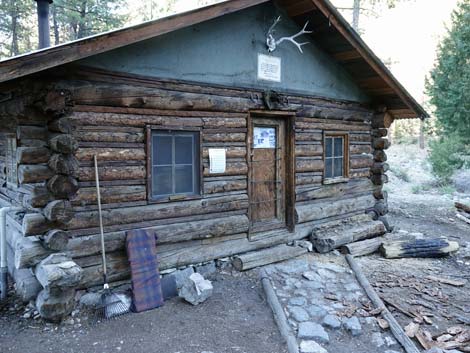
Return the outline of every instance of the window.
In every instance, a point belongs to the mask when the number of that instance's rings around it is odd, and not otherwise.
[[[348,177],[348,138],[347,134],[339,134],[337,135],[326,135],[324,141],[325,154],[324,156],[325,160],[324,179],[342,179]]]
[[[199,132],[181,131],[167,131],[151,130],[151,153],[149,186],[151,199],[169,199],[173,196],[198,195],[200,191],[199,137]]]

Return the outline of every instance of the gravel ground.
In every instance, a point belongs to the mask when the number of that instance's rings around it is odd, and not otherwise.
[[[16,311],[13,297],[0,309],[0,352],[31,353],[59,352],[76,353],[102,353],[117,352],[136,353],[140,352],[163,353],[199,353],[203,352],[226,353],[286,353],[284,344],[280,337],[271,312],[265,301],[260,282],[256,277],[244,274],[217,274],[213,279],[214,295],[204,303],[197,306],[190,305],[177,298],[170,300],[161,308],[143,313],[126,315],[121,318],[98,324],[91,325],[84,313],[80,313],[73,319],[60,325],[48,324],[40,320],[18,318],[25,309],[18,304]]]

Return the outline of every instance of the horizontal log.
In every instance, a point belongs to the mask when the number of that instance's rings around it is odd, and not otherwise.
[[[376,163],[378,162],[374,163],[373,164],[371,168],[371,172],[375,174],[384,174],[391,169],[388,163]]]
[[[386,183],[388,183],[389,179],[387,175],[385,174],[373,174],[370,178],[374,185],[382,185]]]
[[[300,157],[321,156],[323,156],[323,146],[321,145],[296,145],[295,148],[295,156]]]
[[[387,157],[386,153],[382,150],[376,150],[373,152],[374,158],[374,160],[377,162],[385,162],[387,161]]]
[[[62,251],[66,250],[69,240],[68,234],[64,231],[59,229],[52,229],[42,236],[40,238],[42,245],[47,249],[55,251]]]
[[[341,252],[345,254],[349,254],[355,257],[363,256],[371,254],[377,251],[384,241],[384,237],[378,237],[376,238],[368,239],[354,242],[349,244],[346,244],[341,247]]]
[[[7,252],[8,271],[15,284],[15,294],[20,298],[23,303],[28,303],[32,300],[35,300],[39,292],[43,289],[41,285],[36,278],[33,272],[30,268],[20,269],[15,269],[14,256],[14,251],[8,245]]]
[[[370,124],[355,122],[351,122],[340,120],[330,119],[308,118],[297,118],[296,123],[296,129],[309,129],[332,130],[355,131],[370,131],[371,129]]]
[[[61,117],[48,122],[48,127],[49,131],[56,132],[56,133],[71,134],[73,131],[73,127],[71,119],[67,117]]]
[[[16,159],[18,164],[36,164],[45,163],[49,161],[50,155],[50,150],[45,147],[17,147],[17,155]]]
[[[290,259],[307,253],[308,250],[299,246],[290,246],[282,244],[274,247],[257,251],[250,252],[233,257],[235,258],[232,261],[233,266],[239,271],[244,271],[258,267],[282,261]]]
[[[49,140],[49,146],[54,152],[68,154],[73,154],[77,151],[78,147],[78,143],[74,136],[70,134],[58,134],[54,136]]]
[[[28,236],[44,234],[50,229],[53,223],[47,220],[45,216],[39,213],[29,213],[24,215],[22,222],[22,231],[24,236]]]
[[[370,168],[365,168],[361,169],[350,169],[349,174],[350,179],[369,178],[371,173],[370,172]]]
[[[61,174],[68,175],[75,177],[79,174],[79,170],[80,168],[79,163],[76,157],[72,155],[58,154],[53,154],[48,162],[48,167],[57,174]]]
[[[322,219],[349,213],[355,211],[364,210],[373,207],[375,203],[375,198],[371,195],[367,195],[363,196],[359,196],[348,199],[330,200],[314,202],[310,202],[306,204],[297,204],[295,208],[296,213],[295,215],[296,223],[302,223],[310,221]]]
[[[119,161],[142,160],[146,160],[146,154],[144,149],[136,148],[86,148],[80,147],[76,154],[77,159],[81,161],[92,161],[95,154],[99,161]]]
[[[228,146],[225,148],[226,154],[226,158],[245,158],[246,156],[246,147],[236,147]],[[203,158],[209,158],[209,151],[210,147],[204,147],[203,150]]]
[[[220,238],[201,240],[196,240],[184,243],[163,245],[156,247],[159,254],[160,264],[159,269],[163,270],[171,268],[176,268],[198,263],[205,262],[247,252],[287,243],[294,240],[298,240],[307,237],[311,230],[311,224],[301,226],[297,226],[294,233],[287,232],[284,230],[280,230],[271,231],[260,234],[259,239],[250,241],[245,233]],[[126,279],[130,276],[128,261],[124,253],[121,253],[108,261],[108,272],[110,276],[110,282]],[[95,265],[89,267],[83,268],[83,275],[80,287],[85,288],[102,283],[102,273],[99,256],[98,254],[94,258]]]
[[[233,161],[227,160],[226,163],[226,168],[224,173],[210,173],[210,169],[209,164],[208,162],[204,162],[203,165],[203,175],[206,177],[217,175],[236,175],[247,174],[248,172],[248,167],[246,161]]]
[[[129,180],[142,179],[146,178],[146,166],[99,166],[99,175],[100,181],[123,180]],[[93,167],[81,167],[79,173],[78,181],[91,181],[95,180],[95,171]]]
[[[222,180],[216,181],[204,182],[204,194],[213,194],[227,192],[243,190],[247,190],[247,183],[246,179],[242,180],[241,179],[237,180]]]
[[[166,218],[171,218],[205,214],[213,212],[219,212],[245,209],[248,205],[248,199],[247,195],[236,195],[234,196],[229,196],[198,200],[185,201],[157,204],[153,204],[145,206],[117,209],[103,210],[103,223],[105,226],[139,222],[150,220],[156,220]],[[96,211],[91,212],[83,212],[77,213],[72,221],[68,224],[68,229],[78,229],[96,227],[98,226],[98,215]]]
[[[370,145],[363,145],[351,144],[350,143],[349,150],[350,155],[359,154],[368,154],[372,153],[372,149]]]
[[[373,148],[379,150],[384,150],[389,148],[390,146],[390,142],[388,139],[384,138],[374,138],[372,144]]]
[[[323,141],[323,134],[321,131],[315,132],[296,131],[295,138],[296,141],[310,141],[314,142],[315,141],[319,142]]]
[[[457,209],[465,212],[470,214],[470,205],[467,205],[463,203],[459,202],[455,202],[454,204]]]
[[[360,156],[351,156],[349,164],[350,168],[353,169],[369,168],[371,167],[373,163],[373,159],[372,155],[364,155]]]
[[[345,183],[341,183],[322,185],[317,185],[302,187],[296,187],[296,202],[328,198],[339,198],[347,195],[370,193],[374,190],[373,184],[367,179],[359,179],[357,180],[351,180]]]
[[[80,282],[82,270],[69,256],[63,253],[56,253],[49,256],[38,264],[35,269],[35,275],[38,280],[45,289],[56,289],[62,291],[77,286]]]
[[[19,125],[17,128],[17,139],[20,140],[28,140],[32,139],[37,140],[45,140],[47,136],[47,129],[43,126],[35,126]]]
[[[228,143],[233,142],[245,142],[246,140],[246,133],[232,133],[228,132],[224,133],[206,133],[204,132],[202,137],[204,142],[224,142]]]
[[[295,167],[296,172],[316,172],[323,171],[324,167],[324,161],[321,159],[316,159],[301,157],[297,157],[296,160],[296,169]]]
[[[385,234],[386,231],[383,223],[379,221],[372,221],[355,225],[346,224],[340,227],[320,232],[312,232],[311,241],[316,250],[321,253],[325,253],[342,246],[351,243],[365,239],[376,237]]]
[[[451,253],[457,251],[460,245],[456,242],[441,238],[434,239],[425,239],[406,241],[385,242],[379,249],[384,257],[392,259],[395,258],[418,257],[440,257],[447,256]]]
[[[47,205],[43,210],[43,214],[48,220],[52,222],[56,222],[64,224],[68,223],[73,217],[74,213],[71,202],[67,200],[54,200],[47,204]]]
[[[323,179],[323,174],[322,172],[310,173],[301,173],[297,172],[295,177],[296,179],[296,185],[313,185],[321,183]]]
[[[74,133],[74,135],[78,141],[84,142],[119,143],[144,143],[144,132],[121,132],[97,131],[79,130]]]
[[[18,180],[20,184],[31,183],[37,183],[46,181],[54,175],[53,171],[46,165],[35,164],[27,165],[22,164],[18,166]]]
[[[47,183],[47,187],[50,192],[58,198],[65,199],[72,197],[78,190],[78,183],[76,179],[70,176],[62,175],[54,175]]]
[[[27,187],[27,191],[24,196],[23,203],[24,207],[29,208],[39,208],[44,207],[47,203],[53,199],[53,197],[48,190],[44,183],[30,185],[26,184],[22,187]]]
[[[48,140],[30,139],[21,139],[23,140],[19,140],[17,144],[20,147],[33,147],[38,148],[45,147],[49,148],[47,141]]]
[[[128,202],[143,201],[147,198],[146,186],[142,185],[123,185],[121,186],[105,186],[100,188],[101,199],[101,203],[104,204]],[[78,206],[97,204],[97,200],[96,187],[84,187],[79,189],[76,195],[71,200],[73,205]]]

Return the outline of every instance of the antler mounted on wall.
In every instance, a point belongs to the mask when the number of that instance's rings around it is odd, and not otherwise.
[[[269,52],[273,52],[281,42],[285,41],[289,41],[296,45],[300,52],[303,53],[302,46],[307,44],[310,42],[306,42],[300,43],[296,42],[294,39],[304,34],[309,34],[314,32],[305,30],[310,22],[308,20],[301,31],[289,37],[283,37],[278,40],[274,39],[274,29],[276,25],[280,22],[282,16],[279,16],[274,22],[272,26],[269,28],[266,41]]]

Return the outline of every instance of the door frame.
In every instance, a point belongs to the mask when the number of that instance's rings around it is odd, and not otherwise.
[[[281,119],[285,121],[285,139],[284,143],[285,147],[285,216],[286,229],[290,232],[294,232],[295,228],[295,121],[296,111],[278,111],[256,110],[251,110],[248,112],[247,125],[246,148],[247,146],[246,158],[248,169],[248,194],[249,204],[248,208],[249,228],[248,232],[249,238],[252,232],[251,207],[252,188],[251,184],[252,176],[252,169],[250,157],[253,141],[253,120],[256,118]]]

